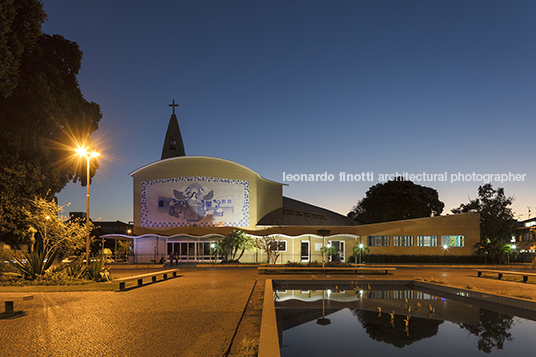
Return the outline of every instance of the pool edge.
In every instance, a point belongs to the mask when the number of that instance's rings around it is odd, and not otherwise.
[[[261,323],[259,347],[258,352],[258,357],[280,357],[280,349],[275,308],[275,302],[273,296],[273,286],[272,279],[266,279]]]

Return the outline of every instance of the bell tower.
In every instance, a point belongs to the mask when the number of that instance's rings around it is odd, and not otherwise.
[[[177,118],[175,114],[175,107],[180,106],[173,100],[172,104],[168,104],[172,109],[172,114],[168,126],[164,142],[161,158],[161,160],[174,157],[186,156],[183,142]]]

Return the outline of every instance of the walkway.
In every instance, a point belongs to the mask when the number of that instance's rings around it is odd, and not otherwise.
[[[26,316],[0,320],[0,351],[2,356],[103,356],[107,355],[128,356],[223,356],[228,348],[257,277],[257,269],[182,269],[183,276],[122,292],[86,292],[38,293],[33,301],[16,304],[15,310],[25,310]]]
[[[0,321],[0,351],[2,356],[102,356],[106,355],[131,356],[224,356],[227,350],[256,280],[264,283],[264,278],[303,279],[309,276],[280,275],[276,276],[258,275],[256,268],[181,268],[181,277],[121,292],[87,292],[37,293],[34,300],[17,303],[14,309],[26,311],[24,315]],[[475,269],[464,268],[399,268],[391,275],[364,275],[357,278],[372,280],[410,280],[417,278],[429,281],[434,280],[453,286],[506,295],[526,296],[536,300],[536,284],[524,284],[520,282],[499,281],[492,279],[477,278]],[[149,272],[149,269],[135,270],[111,271],[116,277]]]

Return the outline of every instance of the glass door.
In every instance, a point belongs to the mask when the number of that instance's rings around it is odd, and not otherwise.
[[[301,241],[301,261],[304,262],[309,262],[309,241]]]

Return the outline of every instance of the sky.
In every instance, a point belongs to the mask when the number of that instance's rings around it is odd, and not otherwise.
[[[90,186],[91,219],[133,221],[133,181],[129,174],[140,167],[159,160],[171,112],[169,105],[174,99],[186,154],[223,158],[242,164],[268,179],[286,184],[283,195],[347,215],[371,186],[388,180],[398,173],[418,184],[436,189],[445,205],[444,214],[477,196],[478,187],[490,181],[494,188],[504,187],[506,195],[516,197],[512,209],[520,220],[536,216],[536,167],[534,163],[536,100],[536,2],[532,0],[504,1],[485,0],[475,1],[288,1],[239,1],[43,0],[48,19],[43,27],[44,33],[57,34],[78,43],[84,55],[78,81],[85,99],[100,104],[103,117],[92,138],[101,154],[100,167]],[[68,184],[58,196],[60,205],[70,203],[66,211],[85,211],[86,189],[79,184]],[[352,174],[354,181],[341,181],[341,173]]]

